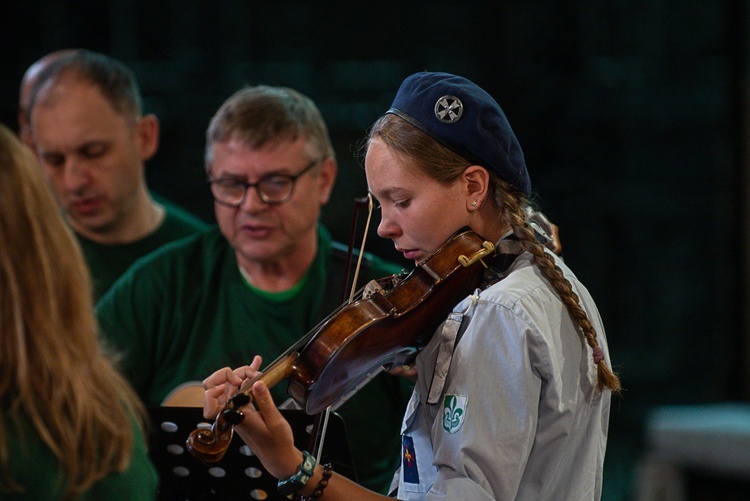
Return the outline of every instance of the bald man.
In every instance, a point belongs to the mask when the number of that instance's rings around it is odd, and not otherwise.
[[[156,115],[143,113],[140,92],[134,74],[122,63],[102,54],[84,50],[67,50],[48,55],[30,68],[24,80],[30,90],[24,115],[30,120],[31,143],[68,222],[79,239],[93,278],[98,299],[134,261],[166,243],[206,229],[208,225],[189,213],[163,200],[155,201],[146,185],[145,164],[158,151],[159,123]]]
[[[25,73],[21,82],[19,96],[18,125],[19,136],[28,147],[34,151],[33,136],[30,126],[29,107],[33,87],[37,81],[40,73],[51,64],[65,56],[80,52],[81,49],[60,49],[45,55],[30,66]]]

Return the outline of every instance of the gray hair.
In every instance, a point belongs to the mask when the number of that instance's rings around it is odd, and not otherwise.
[[[290,88],[260,85],[241,89],[227,99],[212,118],[206,133],[206,148],[205,159],[207,168],[213,160],[213,144],[236,138],[255,150],[269,143],[274,144],[284,141],[294,141],[301,137],[307,137],[317,150],[320,157],[334,157],[334,152],[326,125],[318,108],[310,98]]]

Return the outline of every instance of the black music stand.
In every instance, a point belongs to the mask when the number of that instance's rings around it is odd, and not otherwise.
[[[158,472],[160,479],[158,499],[171,501],[229,499],[289,500],[276,492],[277,480],[264,470],[260,462],[239,437],[234,436],[225,456],[216,463],[206,464],[192,456],[187,450],[185,444],[189,434],[199,426],[211,426],[202,416],[202,409],[194,407],[154,407],[149,409],[152,427],[149,437],[149,454]],[[340,415],[331,412],[321,459],[322,463],[332,463],[334,471],[357,481],[344,422]],[[296,446],[302,450],[308,449],[315,418],[300,410],[280,410],[292,427]]]

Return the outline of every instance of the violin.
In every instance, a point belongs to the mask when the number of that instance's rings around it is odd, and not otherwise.
[[[371,282],[358,293],[358,298],[340,307],[251,381],[247,381],[220,412],[211,428],[199,428],[190,433],[185,446],[198,459],[211,463],[219,461],[227,450],[233,434],[233,425],[239,424],[244,417],[239,409],[251,401],[250,389],[255,381],[262,380],[270,387],[286,379],[290,380],[286,392],[311,415],[338,403],[357,389],[383,368],[411,363],[455,305],[477,288],[484,275],[485,263],[482,259],[495,253],[494,245],[467,228],[462,228],[404,278],[393,277],[389,279]]]

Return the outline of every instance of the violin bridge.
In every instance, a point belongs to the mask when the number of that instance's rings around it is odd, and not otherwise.
[[[372,280],[366,284],[363,290],[362,298],[366,300],[376,293],[380,293],[381,295],[385,294],[385,290],[376,280]]]

